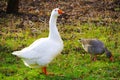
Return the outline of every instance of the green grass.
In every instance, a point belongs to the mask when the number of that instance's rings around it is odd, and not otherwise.
[[[22,60],[16,57],[11,54],[14,50],[20,50],[25,47],[29,45],[34,41],[39,38],[48,36],[48,27],[43,28],[41,31],[41,33],[36,34],[31,32],[29,27],[28,26],[25,30],[21,30],[21,29],[14,26],[11,28],[10,29],[9,22],[10,21],[6,21],[8,25],[6,28],[4,24],[0,24],[1,28],[2,26],[1,32],[2,30],[2,34],[0,37],[1,42],[0,45],[0,71],[0,80],[120,80],[120,39],[119,37],[120,33],[120,29],[118,25],[114,24],[110,26],[98,26],[94,24],[81,24],[83,25],[78,24],[77,26],[69,25],[61,26],[60,24],[59,27],[58,26],[62,38],[64,42],[64,50],[63,50],[61,55],[60,55],[51,62],[48,66],[48,72],[54,73],[54,75],[47,75],[41,74],[41,68],[37,69],[31,69],[27,67],[23,64]],[[104,42],[106,46],[110,49],[114,56],[114,62],[110,62],[106,57],[104,54],[100,56],[98,56],[98,60],[96,62],[92,62],[90,59],[90,58],[89,54],[85,54],[87,53],[82,49],[81,44],[77,40],[81,38],[97,38]],[[17,32],[11,32],[10,33],[11,29],[17,29]],[[39,24],[37,23],[35,23],[34,27],[39,28],[37,25]]]

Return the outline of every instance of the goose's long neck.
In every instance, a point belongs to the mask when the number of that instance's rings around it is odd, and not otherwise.
[[[61,40],[61,38],[56,25],[57,19],[57,17],[52,15],[51,15],[49,23],[49,38],[51,38],[55,40]]]

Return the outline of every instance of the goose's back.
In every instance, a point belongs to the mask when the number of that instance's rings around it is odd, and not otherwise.
[[[103,43],[100,41],[96,39],[83,39],[82,41],[81,39],[82,45],[85,50],[86,51],[93,54],[100,54],[104,52],[105,51],[104,48],[105,48]]]

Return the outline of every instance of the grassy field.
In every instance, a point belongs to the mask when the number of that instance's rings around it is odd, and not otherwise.
[[[27,67],[23,64],[22,60],[12,55],[11,53],[16,50],[20,50],[25,47],[29,45],[34,41],[39,38],[48,36],[48,27],[47,23],[42,23],[36,22],[35,21],[33,25],[29,24],[25,24],[25,28],[20,28],[20,25],[17,25],[20,23],[20,19],[2,19],[4,18],[0,19],[0,28],[1,26],[0,35],[0,80],[120,80],[120,37],[119,39],[120,31],[120,27],[118,24],[112,23],[111,25],[107,26],[100,25],[96,25],[92,23],[80,24],[74,25],[62,25],[60,24],[58,25],[59,31],[64,42],[64,50],[63,50],[61,55],[60,55],[51,62],[48,66],[48,72],[50,72],[54,74],[52,75],[47,75],[41,74],[41,68],[37,69],[31,69]],[[77,40],[81,38],[97,38],[104,42],[105,44],[108,48],[113,53],[114,57],[114,62],[110,62],[108,58],[106,58],[105,54],[98,56],[98,60],[95,62],[91,61],[90,58],[89,54],[86,53],[82,48],[81,43],[77,42],[79,41]]]

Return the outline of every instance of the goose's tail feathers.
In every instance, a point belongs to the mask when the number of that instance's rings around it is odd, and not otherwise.
[[[15,51],[11,54],[18,56],[18,57],[22,57],[20,56],[21,54],[21,52],[19,51]]]

